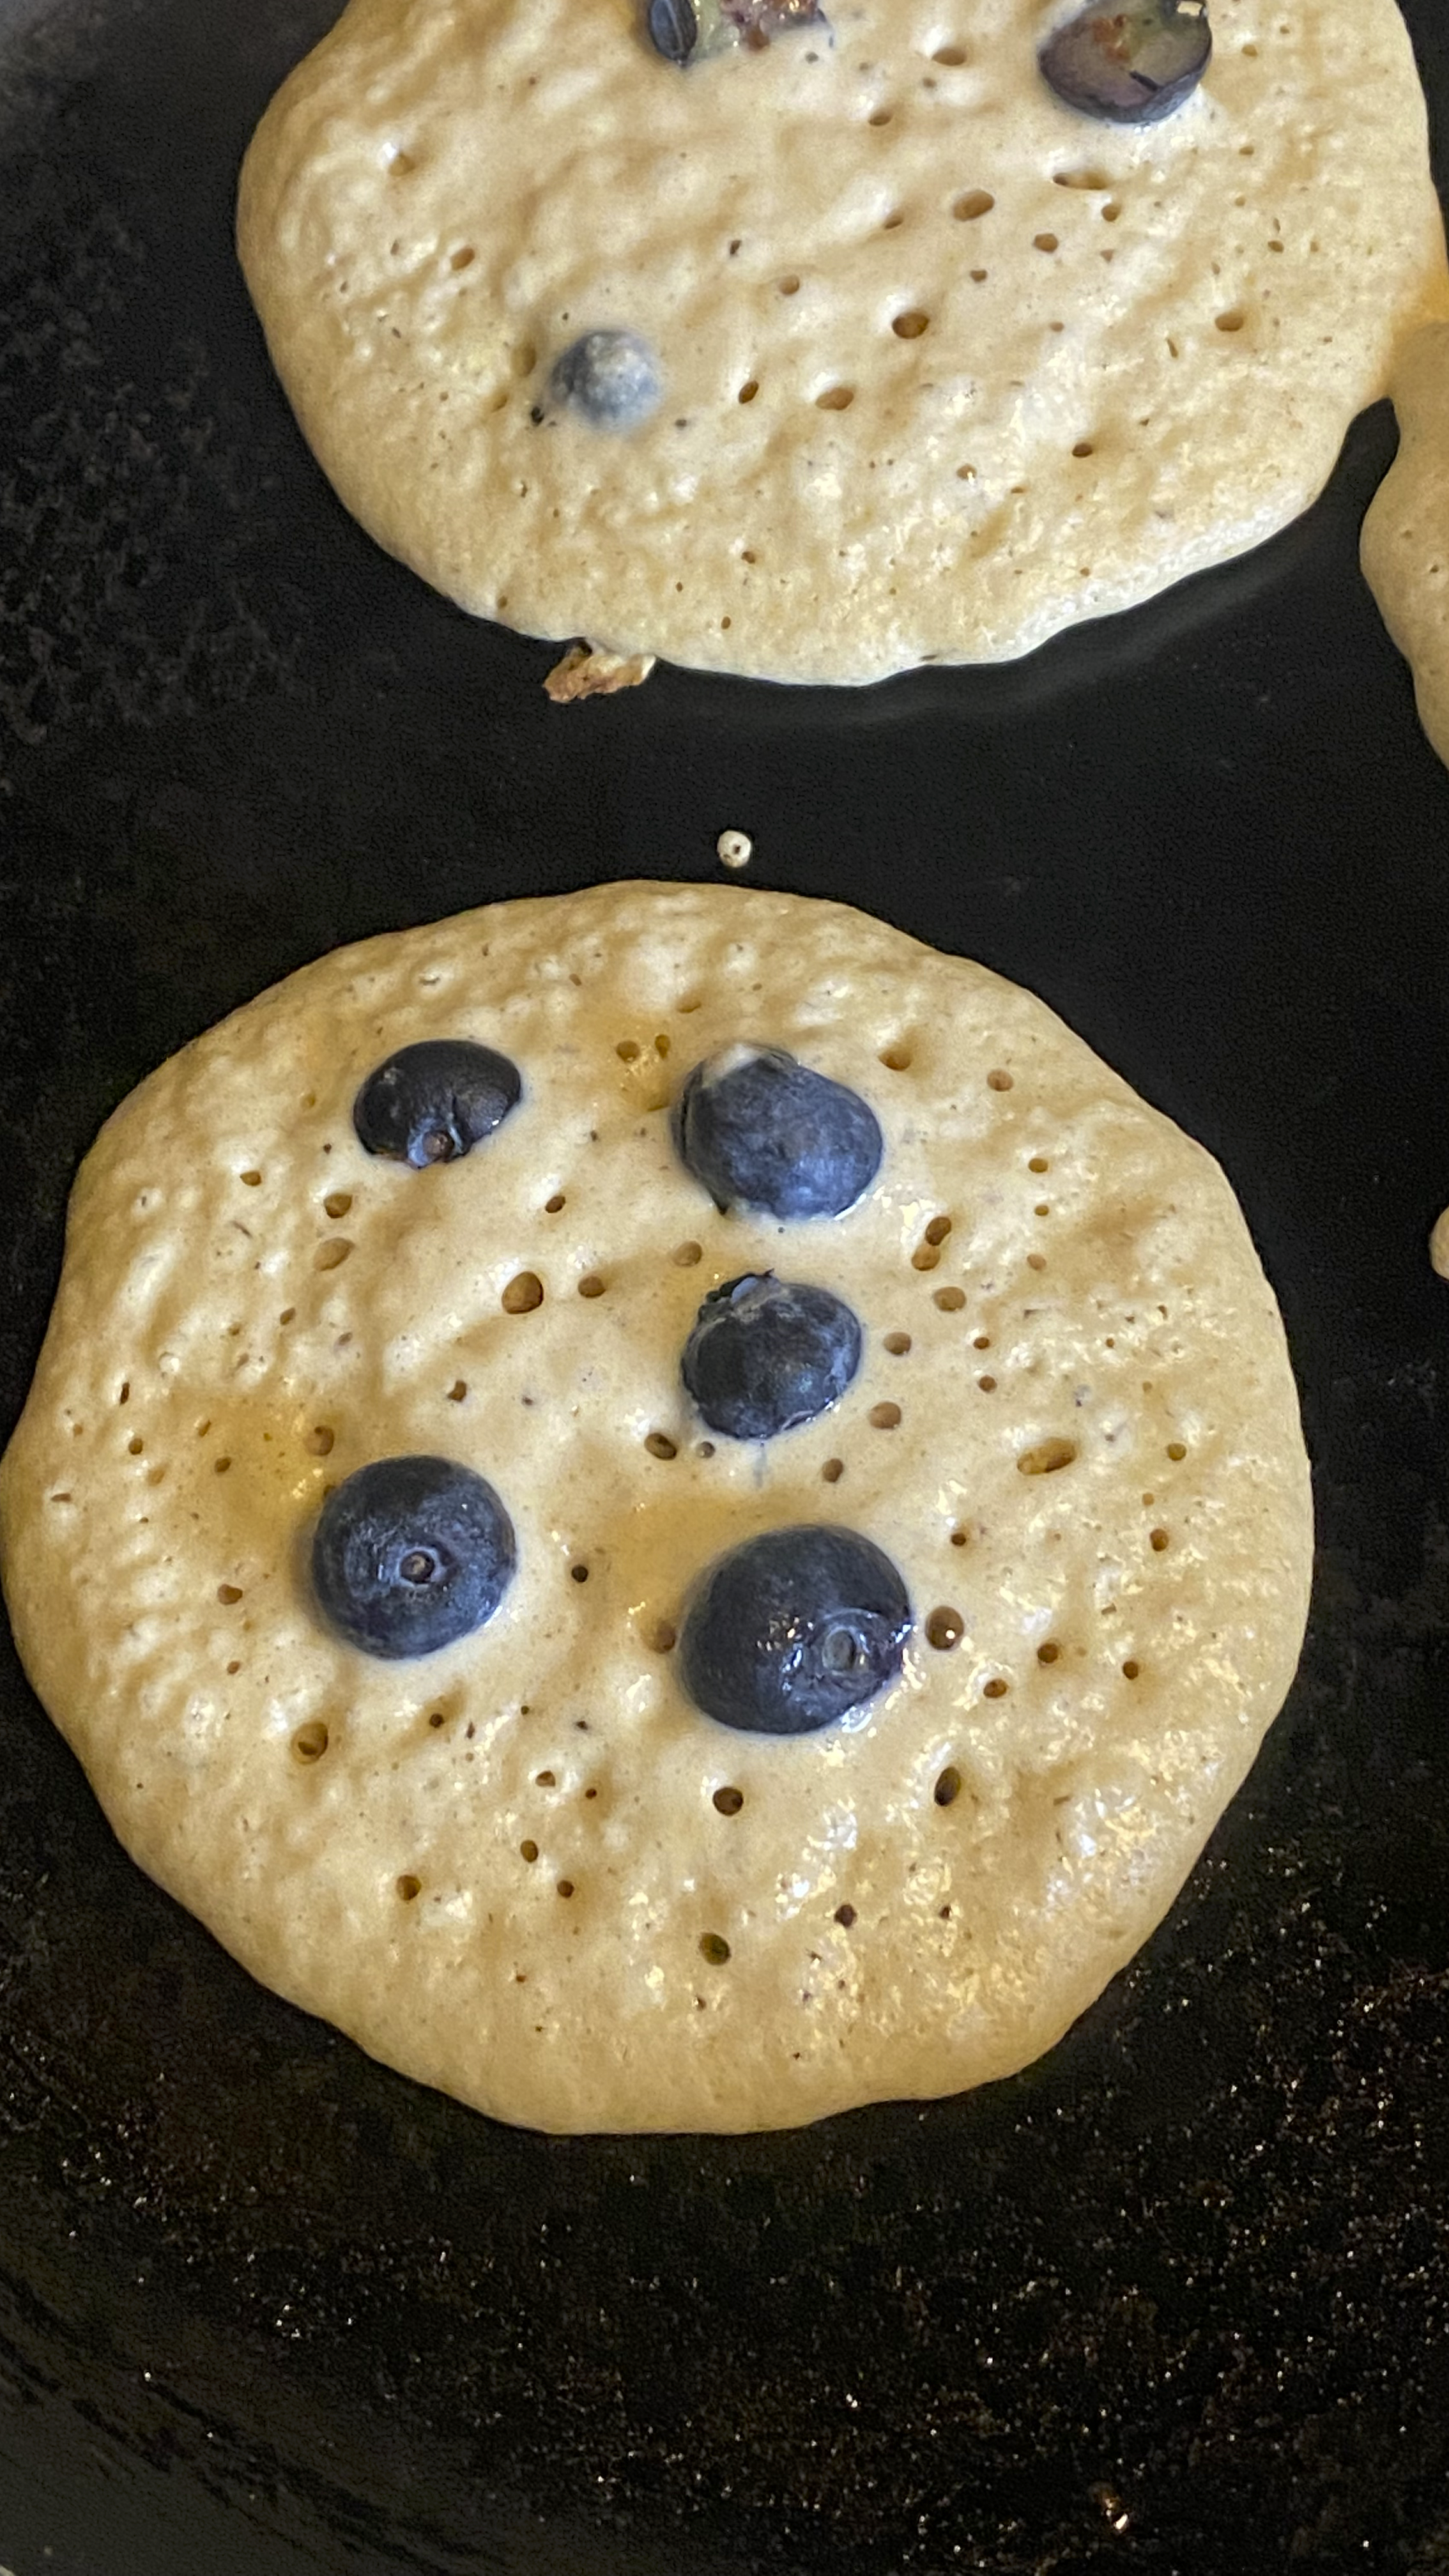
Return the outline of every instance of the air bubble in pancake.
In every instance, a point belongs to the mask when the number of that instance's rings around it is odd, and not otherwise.
[[[1018,1471],[1027,1477],[1057,1473],[1074,1462],[1078,1454],[1077,1444],[1068,1438],[1055,1436],[1035,1444],[1021,1453],[1017,1460]]]

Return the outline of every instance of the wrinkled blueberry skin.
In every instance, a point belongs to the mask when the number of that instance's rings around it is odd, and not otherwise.
[[[765,1533],[736,1548],[704,1572],[688,1605],[681,1641],[682,1679],[689,1697],[706,1714],[736,1729],[780,1736],[818,1731],[868,1703],[899,1675],[913,1612],[896,1566],[873,1543],[846,1528],[806,1524]]]
[[[656,50],[668,60],[681,65],[687,64],[695,50],[699,36],[698,19],[691,0],[650,0],[647,15],[647,26],[650,39]]]
[[[734,1050],[696,1065],[686,1080],[673,1111],[674,1138],[679,1155],[724,1212],[737,1203],[784,1220],[837,1215],[856,1203],[876,1175],[883,1151],[881,1131],[872,1111],[855,1092],[806,1068],[782,1049]]]
[[[857,1318],[843,1301],[824,1288],[787,1282],[768,1273],[743,1275],[712,1290],[702,1305],[681,1360],[685,1386],[708,1427],[737,1440],[764,1441],[819,1415],[845,1392],[859,1368],[863,1336]]]
[[[358,1092],[353,1107],[354,1128],[368,1153],[404,1160],[416,1168],[460,1158],[499,1125],[521,1096],[520,1075],[510,1060],[488,1047],[463,1039],[428,1040],[401,1049],[373,1070]]]
[[[1117,9],[1097,0],[1059,28],[1037,57],[1044,78],[1064,103],[1100,120],[1143,125],[1161,120],[1179,107],[1197,86],[1210,58],[1212,42],[1207,15],[1182,7],[1179,0],[1132,0]]]
[[[477,1474],[454,1461],[428,1454],[379,1458],[356,1471],[325,1500],[312,1542],[312,1577],[316,1600],[326,1620],[345,1640],[370,1656],[401,1661],[431,1654],[482,1627],[493,1616],[516,1570],[516,1543],[511,1521],[494,1489]]]
[[[664,391],[657,364],[649,345],[635,332],[620,328],[601,328],[587,332],[567,347],[555,361],[548,382],[548,396],[554,404],[572,409],[595,427],[622,432],[638,425],[656,409]]]

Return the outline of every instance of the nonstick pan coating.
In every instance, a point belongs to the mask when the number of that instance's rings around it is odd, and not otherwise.
[[[264,99],[329,16],[320,0],[0,0],[0,1135],[4,1142],[2,1427],[20,1406],[56,1276],[68,1179],[100,1119],[138,1076],[221,1013],[332,943],[490,898],[628,874],[709,877],[721,828],[749,830],[759,882],[845,897],[1031,985],[1227,1164],[1283,1299],[1316,1467],[1321,1559],[1304,1671],[1254,1775],[1150,1949],[1041,2067],[972,2098],[863,2113],[783,2138],[553,2141],[496,2127],[404,2082],[258,1989],[124,1859],[6,1647],[0,1665],[0,2562],[18,2576],[1009,2576],[1449,2569],[1449,2200],[1442,2070],[1449,1974],[1445,1446],[1449,1300],[1423,1249],[1449,1180],[1449,781],[1416,730],[1409,683],[1355,570],[1357,522],[1394,446],[1387,409],[1365,418],[1322,505],[1259,555],[1005,671],[920,674],[864,694],[782,691],[660,670],[640,692],[561,714],[541,694],[549,650],[471,624],[375,550],[331,500],[271,378],[229,248],[235,166]],[[1440,0],[1409,0],[1442,150],[1449,113],[1449,40]]]

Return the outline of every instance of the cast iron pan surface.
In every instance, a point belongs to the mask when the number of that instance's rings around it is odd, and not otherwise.
[[[492,898],[630,874],[709,878],[723,826],[754,834],[758,882],[848,898],[1029,984],[1227,1165],[1284,1304],[1315,1462],[1322,1553],[1304,1670],[1259,1765],[1160,1936],[1043,2065],[972,2098],[866,2112],[785,2137],[552,2142],[495,2126],[401,2080],[260,1990],[125,1860],[12,1658],[0,1661],[0,2563],[23,2576],[1009,2576],[1449,2569],[1449,2172],[1441,2068],[1449,1984],[1445,1449],[1449,1298],[1423,1248],[1449,1182],[1449,788],[1355,567],[1357,523],[1394,445],[1386,408],[1360,423],[1322,505],[1258,556],[1002,672],[919,674],[864,694],[768,689],[660,669],[642,691],[563,713],[542,697],[550,651],[470,623],[376,551],[330,498],[272,381],[229,246],[242,144],[279,76],[324,29],[330,0],[0,0],[0,877],[3,881],[3,1429],[21,1405],[57,1273],[66,1187],[100,1119],[144,1072],[223,1012],[334,943]],[[1449,60],[1442,0],[1408,0],[1445,169]]]

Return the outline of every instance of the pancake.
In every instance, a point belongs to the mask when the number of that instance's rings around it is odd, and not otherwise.
[[[1390,388],[1401,433],[1400,452],[1367,512],[1361,536],[1361,565],[1393,640],[1412,667],[1418,711],[1424,730],[1442,760],[1449,764],[1449,323],[1422,329],[1405,344]]]
[[[1220,1169],[1025,991],[840,906],[726,886],[624,886],[501,905],[342,950],[295,974],[163,1064],[112,1116],[76,1180],[58,1299],[27,1407],[0,1469],[0,1566],[20,1654],[127,1849],[266,1985],[335,2023],[388,2064],[501,2118],[557,2131],[778,2128],[881,2098],[940,2095],[1017,2069],[1051,2044],[1140,1946],[1175,1896],[1290,1686],[1305,1622],[1312,1540],[1308,1474],[1283,1330],[1241,1214]],[[905,1604],[872,1694],[812,1730],[771,1734],[703,1710],[702,1606],[725,1598],[715,1570],[770,1533],[806,1530],[865,1552]],[[319,1528],[363,1470],[394,1458],[441,1460],[492,1490],[517,1559],[482,1625],[414,1656],[352,1640],[321,1607]],[[773,1274],[851,1310],[859,1357],[844,1391],[776,1437],[732,1436],[701,1414],[708,1370],[684,1349],[712,1292]],[[839,1214],[768,1215],[717,1183],[722,1067],[758,1066],[763,1047],[855,1095],[858,1195]],[[472,1149],[419,1167],[364,1148],[355,1121],[395,1116],[380,1065],[439,1040],[471,1042],[518,1070],[476,1097]]]
[[[1394,0],[1328,0],[1288,13],[1214,0],[1208,69],[1171,114],[1145,126],[1104,122],[1065,103],[1038,70],[1038,49],[1069,12],[1030,0],[855,0],[766,43],[677,65],[654,49],[632,0],[353,0],[334,30],[283,86],[253,139],[240,188],[239,251],[278,372],[323,471],[376,540],[469,610],[538,636],[587,638],[557,684],[570,697],[641,676],[651,657],[778,680],[865,683],[925,661],[989,662],[1023,653],[1072,622],[1122,609],[1269,537],[1315,498],[1355,412],[1383,393],[1395,344],[1419,320],[1449,313],[1443,238],[1411,45]],[[593,383],[588,351],[612,353]]]

